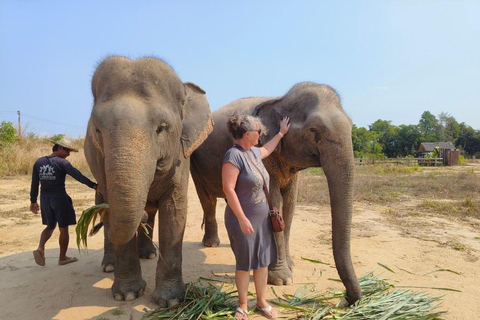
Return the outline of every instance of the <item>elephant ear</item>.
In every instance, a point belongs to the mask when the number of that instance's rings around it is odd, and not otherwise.
[[[195,84],[187,81],[184,85],[186,94],[186,99],[184,107],[183,127],[182,131],[181,140],[184,158],[188,158],[193,152],[197,148],[204,142],[213,129],[213,117],[208,102],[206,98],[205,91]]]
[[[261,119],[263,125],[266,127],[267,133],[260,136],[259,145],[263,145],[269,141],[275,134],[277,134],[280,128],[280,123],[282,116],[279,110],[279,106],[282,102],[282,98],[276,98],[263,102],[256,106],[253,110],[252,115]],[[277,148],[280,152],[281,143],[277,144]]]

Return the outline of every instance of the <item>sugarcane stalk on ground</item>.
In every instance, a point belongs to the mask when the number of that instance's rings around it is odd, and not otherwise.
[[[362,298],[351,307],[343,307],[337,306],[336,302],[344,297],[346,293],[342,290],[335,290],[317,293],[314,284],[300,288],[293,294],[285,294],[279,296],[274,292],[277,298],[270,302],[281,308],[279,318],[286,319],[323,320],[366,320],[370,319],[397,320],[440,320],[445,311],[432,311],[440,305],[440,297],[433,297],[421,292],[397,289],[384,279],[377,277],[370,273],[359,279],[363,294]],[[142,319],[176,319],[180,320],[187,319],[233,319],[237,298],[235,290],[223,291],[225,282],[220,286],[215,286],[209,282],[214,280],[201,278],[197,282],[187,284],[185,298],[181,303],[169,308],[160,308],[146,313]]]

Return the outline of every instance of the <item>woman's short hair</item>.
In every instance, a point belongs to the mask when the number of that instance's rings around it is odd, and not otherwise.
[[[242,139],[246,131],[254,131],[257,124],[264,132],[264,127],[260,119],[256,117],[249,115],[240,115],[235,111],[230,117],[227,122],[228,131],[230,132],[235,140]]]

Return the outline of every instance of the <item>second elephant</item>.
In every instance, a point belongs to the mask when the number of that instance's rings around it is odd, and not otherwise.
[[[268,282],[278,285],[288,284],[293,281],[292,271],[293,265],[289,252],[290,230],[297,200],[297,188],[298,172],[310,167],[322,167],[327,179],[331,203],[332,221],[333,253],[338,273],[347,290],[347,301],[352,304],[361,297],[361,290],[352,264],[350,248],[350,231],[353,206],[353,169],[354,163],[351,133],[352,123],[342,108],[338,95],[331,87],[308,82],[296,84],[285,96],[277,98],[246,98],[235,101],[221,108],[213,113],[215,124],[214,130],[204,143],[191,156],[191,172],[204,213],[205,231],[203,242],[206,246],[217,246],[219,242],[215,212],[217,198],[225,198],[222,188],[221,175],[222,160],[225,153],[234,143],[226,125],[228,118],[235,112],[260,117],[268,132],[260,138],[261,146],[279,131],[279,121],[285,116],[290,117],[291,127],[276,149],[264,162],[270,177],[270,193],[274,207],[278,207],[283,214],[286,224],[284,232],[276,234],[279,257],[279,263],[269,267]]]

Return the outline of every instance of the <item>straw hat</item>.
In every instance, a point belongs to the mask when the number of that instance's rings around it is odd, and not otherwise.
[[[65,137],[64,137],[58,141],[50,140],[53,144],[56,144],[63,147],[68,149],[73,152],[78,152],[78,149],[74,148],[71,140]]]

